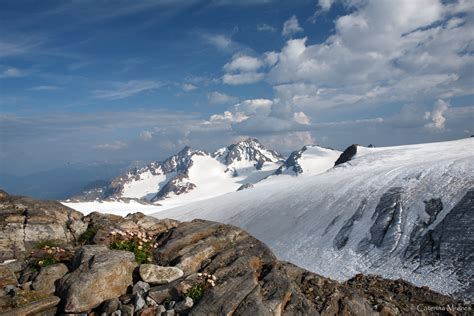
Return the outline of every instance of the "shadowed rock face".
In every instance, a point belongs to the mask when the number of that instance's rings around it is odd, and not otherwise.
[[[408,259],[420,259],[420,248],[424,238],[427,228],[436,220],[437,216],[443,209],[443,204],[440,198],[432,199],[428,201],[424,201],[425,205],[425,213],[428,215],[428,219],[426,221],[420,218],[419,217],[411,233],[410,237],[410,241],[404,255]]]
[[[357,151],[357,146],[358,145],[354,144],[345,149],[344,151],[336,161],[335,164],[335,166],[339,165],[349,161],[356,155]]]
[[[415,258],[421,266],[434,264],[441,261],[444,265],[451,265],[460,280],[465,281],[468,286],[460,295],[466,294],[471,296],[474,291],[474,286],[472,283],[472,276],[474,273],[474,189],[470,189],[464,196],[435,228],[426,232],[415,244],[415,248],[417,251]],[[436,212],[440,210],[434,210],[430,215],[436,216]]]
[[[363,240],[359,243],[358,250],[361,252],[366,251],[370,245],[372,245],[387,252],[387,254],[395,250],[400,240],[402,233],[402,229],[405,218],[404,208],[402,196],[403,192],[402,188],[395,187],[386,192],[381,198],[372,217],[375,220],[370,229],[370,237]]]
[[[352,231],[354,223],[362,218],[365,209],[367,204],[367,199],[364,199],[359,206],[356,212],[345,222],[343,226],[337,234],[334,239],[334,246],[336,249],[340,249],[344,247],[349,239],[350,234]]]
[[[305,145],[301,150],[297,151],[293,151],[283,165],[278,168],[275,172],[276,176],[277,175],[281,174],[284,170],[290,170],[290,169],[297,174],[299,174],[303,172],[303,170],[299,164],[298,161],[301,157],[303,153],[308,149]]]

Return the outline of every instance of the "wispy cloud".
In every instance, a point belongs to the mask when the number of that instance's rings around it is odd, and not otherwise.
[[[120,141],[116,141],[112,143],[99,144],[94,146],[94,148],[104,150],[118,150],[127,147],[127,144],[124,142]]]
[[[209,101],[209,103],[214,104],[224,104],[236,102],[238,101],[238,98],[233,96],[227,95],[227,94],[215,91],[213,92],[208,93],[207,97]]]
[[[62,88],[62,87],[51,85],[42,85],[38,86],[35,86],[29,89],[29,90],[34,91],[48,91],[61,90]]]
[[[157,81],[141,80],[132,80],[127,82],[114,84],[115,88],[108,90],[98,90],[94,91],[95,98],[101,99],[116,100],[126,98],[143,92],[156,90],[163,86],[163,84]]]
[[[4,69],[0,74],[0,78],[14,78],[23,77],[27,75],[28,73],[27,71],[18,69],[19,68],[12,67],[11,67]]]
[[[23,34],[17,38],[4,38],[0,39],[0,57],[18,56],[17,55],[30,53],[39,47],[44,44],[45,40],[38,36],[30,36]]]
[[[260,23],[262,24],[258,24],[256,28],[258,31],[265,32],[275,32],[277,29],[274,27],[265,23]]]
[[[295,34],[303,31],[303,28],[301,27],[300,26],[297,18],[294,14],[291,18],[284,22],[283,28],[282,31],[282,35],[286,37],[291,36]]]
[[[141,139],[147,141],[153,138],[153,133],[147,130],[148,131],[142,131],[139,136],[140,136]]]
[[[234,28],[229,34],[223,33],[214,33],[206,31],[197,31],[196,34],[203,39],[203,41],[217,48],[217,49],[226,53],[247,52],[252,52],[253,50],[246,46],[234,40],[232,37],[238,30],[238,28]]]
[[[198,87],[193,84],[189,83],[183,83],[182,86],[181,86],[184,91],[189,92],[197,89]]]

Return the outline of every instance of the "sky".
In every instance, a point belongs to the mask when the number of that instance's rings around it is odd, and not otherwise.
[[[186,145],[210,151],[246,137],[256,137],[268,147],[286,154],[308,143],[343,149],[354,143],[381,146],[450,140],[471,136],[474,132],[474,2],[468,0],[450,1],[428,0],[321,0],[317,1],[227,0],[58,1],[2,0],[0,6],[0,172],[19,175],[76,164],[87,164],[161,160],[176,152]]]

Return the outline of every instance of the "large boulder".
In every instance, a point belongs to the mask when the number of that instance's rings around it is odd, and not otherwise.
[[[132,275],[136,265],[133,253],[125,251],[111,250],[104,246],[83,246],[77,253],[73,261],[74,271],[68,274],[61,279],[56,293],[61,297],[63,306],[65,312],[70,313],[86,312],[98,306],[104,301],[110,299],[119,297],[127,292],[127,288],[133,284]]]

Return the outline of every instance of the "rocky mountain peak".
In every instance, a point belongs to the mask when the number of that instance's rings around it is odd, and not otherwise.
[[[215,152],[213,156],[216,157],[221,158],[226,165],[230,165],[237,161],[267,162],[276,162],[284,159],[284,157],[275,151],[268,149],[263,145],[255,138],[248,138],[243,140],[229,146],[225,148],[220,149]]]

